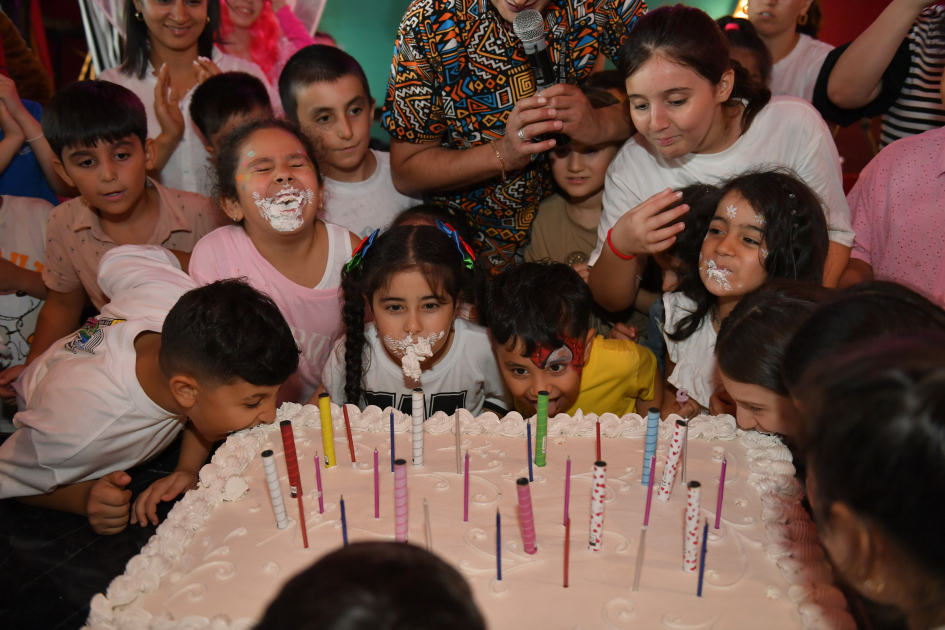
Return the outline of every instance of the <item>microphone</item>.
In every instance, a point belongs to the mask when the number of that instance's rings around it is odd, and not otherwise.
[[[517,14],[513,22],[513,29],[516,35],[522,42],[527,59],[532,70],[538,92],[554,85],[558,82],[544,36],[544,19],[539,11],[531,9],[526,9]]]

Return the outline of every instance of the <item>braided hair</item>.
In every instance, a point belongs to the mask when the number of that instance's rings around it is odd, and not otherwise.
[[[345,328],[345,398],[350,403],[360,405],[363,392],[363,376],[371,366],[364,356],[367,348],[364,317],[366,307],[371,305],[375,292],[388,286],[395,274],[416,271],[421,272],[440,304],[455,304],[473,281],[473,273],[465,267],[464,261],[454,242],[438,228],[424,225],[406,225],[393,227],[377,236],[358,264],[348,265],[342,273],[342,287],[344,299],[342,317]]]

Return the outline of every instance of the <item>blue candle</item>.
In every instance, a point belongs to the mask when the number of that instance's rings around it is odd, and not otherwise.
[[[340,504],[341,519],[343,539],[344,546],[348,546],[348,541],[346,521],[345,506],[343,495],[341,495]]]
[[[391,452],[391,472],[394,473],[395,463],[395,451],[394,428],[394,414],[393,409],[390,413],[390,430]]]
[[[531,432],[530,423],[526,422],[527,430],[527,454],[529,477],[529,481],[534,482],[533,475],[532,450],[531,441]]]
[[[707,549],[707,541],[709,524],[706,518],[703,534],[698,582],[697,596],[702,597],[704,572],[705,568],[705,561]]]
[[[497,552],[496,556],[497,562],[497,578],[500,582],[502,579],[501,550],[501,519],[499,510],[497,507],[496,520],[496,538]]]

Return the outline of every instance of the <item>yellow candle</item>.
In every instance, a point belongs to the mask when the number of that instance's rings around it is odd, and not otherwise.
[[[330,398],[328,393],[323,393],[319,395],[319,407],[321,419],[322,436],[326,462],[326,469],[336,465],[330,404]]]

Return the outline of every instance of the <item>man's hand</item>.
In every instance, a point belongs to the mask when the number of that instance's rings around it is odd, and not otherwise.
[[[198,478],[195,473],[188,471],[177,471],[155,482],[147,489],[139,495],[135,502],[134,509],[130,519],[131,524],[140,524],[143,528],[149,521],[153,526],[158,524],[156,508],[159,503],[174,500],[182,491],[196,487]]]
[[[130,508],[130,501],[132,492],[124,488],[131,481],[131,477],[124,471],[115,471],[96,481],[89,494],[86,507],[89,522],[95,532],[99,534],[115,534],[124,530],[128,523]]]
[[[541,96],[532,96],[518,101],[509,115],[504,137],[496,143],[504,162],[506,171],[520,170],[529,164],[533,156],[553,148],[557,142],[553,139],[547,139],[541,142],[533,142],[532,139],[539,135],[562,131],[563,122],[555,120],[556,113],[554,109],[547,108],[547,99]]]
[[[685,223],[675,221],[685,215],[690,207],[685,204],[678,205],[682,194],[668,189],[652,196],[642,203],[625,213],[615,224],[611,233],[611,242],[616,249],[626,255],[652,254],[668,249],[676,240],[676,235],[685,230]]]
[[[555,120],[563,123],[561,132],[576,142],[587,145],[592,145],[609,140],[597,112],[592,106],[583,92],[576,86],[561,83],[544,90],[539,94],[548,100],[548,107],[555,111]]]

